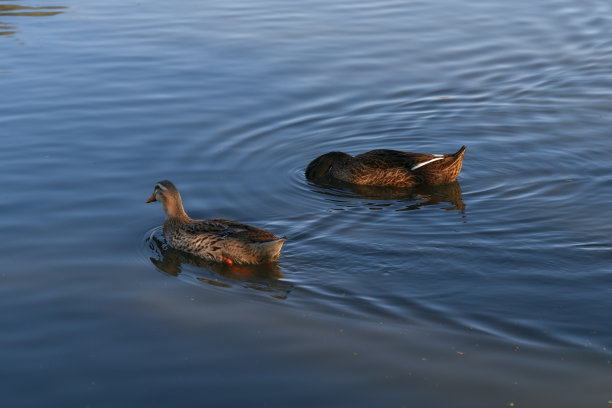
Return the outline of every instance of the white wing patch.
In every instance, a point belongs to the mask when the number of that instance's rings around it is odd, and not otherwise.
[[[444,157],[442,155],[438,155],[442,157],[437,157],[424,162],[418,164],[412,167],[411,166],[411,171],[413,171],[419,168],[435,161],[442,160]],[[436,156],[438,156],[437,154]]]

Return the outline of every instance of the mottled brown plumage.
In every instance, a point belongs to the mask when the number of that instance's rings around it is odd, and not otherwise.
[[[184,211],[180,194],[174,184],[167,180],[157,182],[153,194],[146,202],[161,201],[166,217],[163,227],[163,233],[168,244],[172,247],[201,257],[212,261],[242,264],[250,264],[270,262],[279,258],[281,249],[286,238],[280,238],[269,231],[231,220],[222,218],[216,218],[204,220],[193,220]]]
[[[342,152],[331,152],[318,157],[309,164],[306,170],[306,177],[313,180],[329,177],[359,185],[403,187],[413,187],[420,184],[434,185],[448,183],[455,181],[461,170],[463,158],[466,149],[464,145],[460,150],[453,154],[437,155],[380,149],[361,154],[354,157]]]

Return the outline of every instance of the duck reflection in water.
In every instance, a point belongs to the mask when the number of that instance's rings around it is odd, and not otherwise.
[[[293,284],[280,280],[283,276],[282,272],[277,263],[246,265],[229,265],[224,263],[212,262],[173,248],[166,243],[162,237],[157,237],[154,231],[147,240],[148,247],[154,252],[155,256],[149,258],[160,271],[176,277],[186,272],[189,267],[195,267],[197,271],[194,276],[197,281],[219,287],[230,288],[237,283],[245,287],[268,293],[270,296],[280,299],[286,299],[293,288]]]
[[[452,204],[445,210],[456,210],[464,215],[466,206],[462,199],[462,190],[459,182],[455,181],[450,183],[437,185],[421,185],[411,188],[385,187],[358,185],[333,179],[311,181],[315,187],[315,192],[329,196],[331,201],[338,205],[345,207],[356,207],[355,199],[365,200],[361,205],[376,209],[383,207],[396,207],[396,203],[402,204],[408,202],[413,202],[395,211],[404,211],[415,210],[425,206],[436,205],[446,202]]]
[[[30,6],[19,4],[0,4],[0,18],[8,17],[13,22],[7,23],[0,20],[0,36],[15,36],[18,30],[15,17],[43,17],[54,16],[65,12],[66,6],[41,6],[43,7]]]

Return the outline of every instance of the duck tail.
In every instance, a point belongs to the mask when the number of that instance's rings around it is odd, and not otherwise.
[[[464,145],[454,154],[452,155],[456,158],[460,158],[464,155],[466,150],[466,146]]]
[[[462,167],[463,157],[466,151],[466,147],[464,144],[455,154],[451,155],[452,159],[445,171],[446,173],[446,182],[451,182],[455,180],[458,176],[460,172]]]
[[[286,236],[275,240],[253,243],[251,245],[255,251],[259,254],[260,258],[264,261],[272,261],[278,259],[280,256],[280,252],[283,245],[286,240]]]
[[[448,183],[455,181],[460,172],[462,167],[463,157],[467,148],[463,145],[456,153],[443,155],[434,155],[432,159],[422,162],[411,168],[412,171],[419,169],[418,176],[422,183],[433,185]]]

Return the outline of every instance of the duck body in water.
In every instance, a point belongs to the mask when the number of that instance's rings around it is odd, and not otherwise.
[[[279,258],[281,249],[286,238],[280,238],[269,231],[225,218],[217,218],[201,220],[193,220],[185,213],[179,191],[172,182],[165,180],[157,183],[152,194],[147,203],[157,201],[161,202],[166,216],[163,227],[163,234],[168,244],[173,248],[196,255],[207,260],[226,263],[230,265],[237,264],[253,264],[273,262]]]
[[[423,184],[434,185],[449,183],[455,181],[461,170],[466,147],[462,146],[456,153],[441,155],[397,151],[382,149],[374,150],[355,156],[340,152],[333,152],[327,153],[315,159],[307,166],[306,173],[307,178],[314,181],[326,178],[331,178],[358,185],[401,187],[412,187]]]

